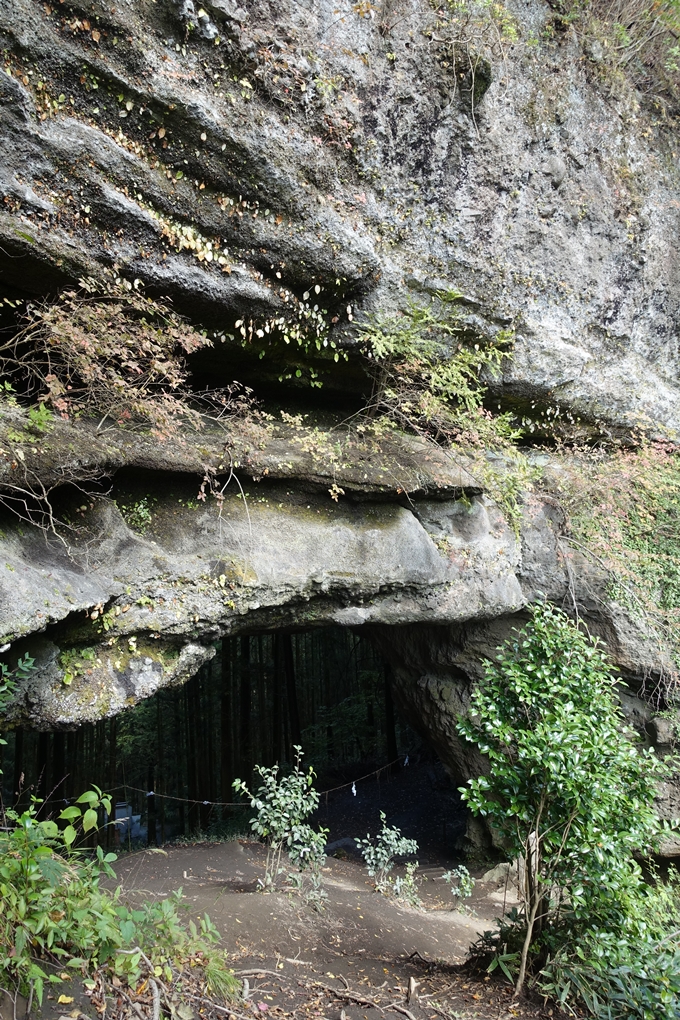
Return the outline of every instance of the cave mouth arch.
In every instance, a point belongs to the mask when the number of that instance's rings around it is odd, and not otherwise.
[[[304,748],[303,765],[313,765],[322,796],[316,822],[328,828],[328,851],[343,854],[353,838],[379,830],[380,810],[409,837],[417,839],[428,860],[456,857],[466,818],[455,786],[434,751],[409,724],[392,701],[392,670],[374,642],[360,631],[334,626],[292,631],[278,630],[229,637],[215,643],[216,655],[185,683],[167,687],[118,715],[68,731],[10,730],[3,755],[4,805],[29,803],[32,794],[43,800],[41,817],[56,817],[63,806],[94,784],[114,795],[117,819],[132,819],[102,836],[109,847],[131,848],[198,836],[221,839],[249,833],[250,808],[237,802],[231,785],[237,777],[258,785],[254,765],[290,767],[298,743]]]

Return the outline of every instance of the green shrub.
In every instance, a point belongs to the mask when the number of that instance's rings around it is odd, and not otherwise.
[[[533,609],[531,621],[499,650],[497,661],[485,664],[484,679],[473,692],[469,718],[459,720],[458,731],[487,757],[489,771],[460,791],[474,813],[485,816],[510,855],[520,860],[522,910],[506,929],[480,945],[477,952],[502,958],[504,971],[517,970],[517,991],[522,991],[527,970],[540,984],[542,967],[544,981],[566,1001],[575,995],[588,1005],[575,980],[567,987],[557,979],[554,961],[563,969],[581,965],[575,946],[587,946],[666,937],[669,911],[656,910],[657,924],[653,930],[645,919],[661,895],[646,885],[636,855],[650,853],[664,828],[653,809],[656,783],[669,769],[651,750],[644,749],[624,724],[609,663],[602,650],[560,611],[544,604]],[[615,964],[609,972],[599,956],[585,961],[601,979],[614,981]]]
[[[663,936],[639,932],[626,936],[606,930],[595,930],[585,933],[575,946],[562,948],[545,967],[540,984],[542,990],[563,1004],[570,998],[577,996],[589,1012],[600,1020],[676,1020],[680,1014],[680,954],[677,912],[674,918],[667,917]]]
[[[382,827],[375,839],[369,835],[364,839],[356,839],[359,850],[363,857],[370,877],[375,878],[375,886],[377,891],[386,895],[393,894],[415,905],[419,903],[415,881],[415,873],[418,863],[407,865],[405,877],[392,879],[389,874],[393,868],[397,857],[403,857],[418,853],[417,841],[403,837],[399,828],[387,826],[385,813],[381,811],[380,816]]]
[[[295,744],[296,756],[292,773],[279,777],[279,765],[268,768],[257,764],[255,770],[263,781],[256,793],[252,793],[243,780],[236,779],[233,784],[235,791],[246,795],[256,813],[250,820],[252,831],[267,844],[267,857],[264,878],[257,881],[264,892],[274,890],[285,870],[281,865],[284,850],[301,873],[307,870],[318,880],[313,882],[312,896],[320,890],[320,868],[325,856],[326,829],[314,830],[305,820],[319,805],[319,793],[313,787],[315,773],[311,765],[306,773],[301,767],[302,748]]]
[[[114,892],[100,886],[101,877],[116,879],[111,866],[117,856],[97,846],[95,853],[77,848],[85,835],[97,830],[100,810],[111,816],[112,799],[95,786],[62,811],[58,821],[38,819],[37,800],[25,811],[5,810],[0,844],[0,987],[42,1002],[46,983],[59,985],[69,978],[67,967],[84,978],[87,986],[95,987],[94,977],[100,978],[106,988],[114,976],[120,984],[136,987],[142,975],[153,985],[164,984],[167,994],[181,992],[185,972],[201,976],[204,992],[224,998],[236,994],[238,984],[217,946],[221,937],[207,915],[198,924],[183,925],[179,915],[181,889],[164,900],[144,904],[137,910],[122,903],[120,886]],[[20,658],[14,672],[0,662],[0,713],[5,709],[19,681],[29,676],[34,664],[30,657]]]
[[[135,987],[142,974],[172,984],[180,978],[183,967],[190,962],[203,968],[206,987],[218,994],[233,993],[238,985],[216,947],[220,935],[206,916],[197,928],[192,921],[186,928],[179,918],[181,891],[164,900],[145,904],[138,910],[122,904],[120,887],[113,892],[100,886],[101,877],[116,878],[111,866],[116,856],[97,847],[94,857],[73,850],[75,825],[81,833],[94,827],[90,815],[94,801],[105,805],[108,798],[90,790],[80,799],[89,806],[82,813],[75,807],[65,809],[68,825],[63,832],[53,820],[38,820],[35,805],[20,814],[11,810],[6,812],[9,830],[0,834],[0,895],[3,907],[0,917],[0,982],[5,988],[34,993],[42,1003],[45,983],[62,984],[61,969],[67,967],[89,979],[99,968],[105,968],[105,977],[115,977]]]

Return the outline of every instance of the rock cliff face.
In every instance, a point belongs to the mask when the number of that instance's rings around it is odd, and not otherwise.
[[[514,322],[518,343],[498,388],[501,399],[564,406],[576,414],[620,425],[644,416],[673,427],[680,421],[678,397],[677,162],[672,123],[643,112],[632,89],[612,84],[547,5],[536,0],[509,6],[498,23],[482,16],[473,3],[452,14],[419,0],[402,3],[234,3],[224,0],[195,7],[193,0],[87,0],[49,4],[32,0],[2,0],[0,26],[6,73],[2,78],[1,177],[2,278],[12,293],[46,294],[62,283],[112,267],[171,297],[197,321],[233,334],[235,321],[275,318],[294,296],[321,287],[318,305],[328,311],[337,341],[350,344],[347,309],[403,307],[407,292],[449,285],[468,295],[467,327],[484,336]],[[195,369],[233,379],[234,352],[227,343]],[[277,379],[291,355],[279,342],[257,366],[257,379]],[[356,388],[357,379],[320,358],[316,364],[329,391]],[[255,375],[247,350],[239,355],[245,374]]]
[[[360,405],[369,384],[354,351],[353,322],[364,312],[403,309],[411,297],[455,288],[466,335],[487,339],[512,326],[516,347],[489,391],[500,406],[533,415],[562,413],[588,427],[623,432],[644,422],[663,435],[680,426],[678,267],[678,166],[670,121],[643,108],[632,89],[612,82],[546,3],[513,3],[494,20],[480,9],[440,10],[423,1],[362,3],[158,0],[39,3],[28,0],[0,0],[0,27],[5,73],[0,75],[0,284],[8,326],[16,298],[47,298],[82,277],[120,276],[165,296],[216,340],[192,362],[197,385],[243,380],[280,403]],[[578,604],[632,686],[667,665],[649,635],[606,597],[606,582],[589,561],[564,552],[561,515],[548,498],[526,494],[519,533],[512,529],[464,458],[406,439],[344,440],[340,453],[312,429],[216,434],[165,446],[123,430],[60,422],[34,442],[17,440],[23,413],[8,407],[2,417],[1,486],[44,485],[73,531],[60,539],[7,515],[0,536],[0,628],[13,656],[30,649],[40,667],[13,707],[13,718],[38,726],[68,726],[110,714],[194,673],[222,634],[326,623],[369,627],[394,666],[397,696],[461,779],[479,766],[453,737],[452,720],[488,655],[539,591],[559,604]],[[325,345],[289,343],[274,322],[281,316],[324,322]],[[197,481],[209,465],[223,481],[230,463],[237,470],[222,502],[196,503]],[[98,499],[73,487],[99,474],[113,479],[112,499]],[[643,730],[651,713],[630,700],[631,716]]]

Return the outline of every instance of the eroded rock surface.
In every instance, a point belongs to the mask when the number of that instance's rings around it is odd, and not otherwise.
[[[328,623],[355,626],[374,622],[396,626],[411,621],[461,620],[515,612],[525,602],[517,576],[520,546],[497,508],[482,495],[432,502],[378,502],[370,498],[335,503],[329,495],[273,481],[230,486],[222,501],[196,502],[197,485],[184,476],[147,474],[120,478],[114,491],[115,500],[72,501],[62,515],[80,525],[68,548],[61,540],[7,520],[1,542],[4,554],[0,598],[4,639],[37,655],[40,670],[16,707],[17,716],[39,725],[69,725],[115,713],[164,684],[187,678],[187,670],[215,654],[211,643],[225,634]],[[45,638],[16,640],[37,631],[45,632]]]
[[[236,321],[260,323],[292,308],[294,298],[310,292],[330,322],[333,342],[350,345],[356,310],[404,308],[407,296],[453,286],[464,295],[462,324],[472,335],[489,336],[512,324],[517,329],[515,354],[496,387],[501,398],[529,406],[533,401],[628,428],[643,418],[674,428],[680,421],[678,394],[677,164],[672,121],[644,109],[622,79],[613,83],[546,3],[510,4],[505,14],[517,39],[503,42],[497,25],[449,20],[424,0],[375,6],[322,0],[309,6],[261,0],[237,5],[218,0],[200,7],[184,0],[80,0],[50,5],[33,0],[2,0],[0,30],[7,74],[2,76],[0,276],[9,293],[44,294],[60,284],[110,268],[171,297],[197,321],[239,338]],[[264,336],[256,376],[299,385],[293,367],[302,355]],[[332,362],[330,346],[304,362],[303,382],[312,363],[330,391],[362,388],[361,372]],[[196,370],[231,379],[235,362],[253,377],[253,363],[227,339]],[[472,53],[480,72],[470,81],[464,55]]]
[[[484,23],[468,36],[424,0],[370,4],[212,0],[201,7],[189,0],[73,0],[67,3],[0,0],[0,27],[5,73],[0,75],[0,297],[45,298],[82,277],[137,279],[214,335],[214,347],[192,359],[197,385],[228,383],[236,377],[286,399],[309,399],[308,384],[322,381],[329,399],[362,404],[370,387],[356,350],[355,323],[366,312],[390,313],[454,288],[461,330],[474,340],[514,329],[514,352],[489,386],[500,407],[557,412],[623,431],[642,423],[666,434],[680,426],[677,241],[680,210],[673,122],[650,111],[624,82],[611,90],[601,66],[541,0],[509,4],[515,42]],[[633,693],[624,700],[630,719],[662,748],[663,734],[634,692],[669,665],[655,638],[606,596],[605,580],[593,562],[564,547],[559,509],[526,489],[519,535],[510,527],[467,458],[394,436],[375,442],[323,437],[313,426],[206,434],[166,445],[130,431],[59,422],[48,432],[17,440],[26,418],[10,406],[0,422],[0,487],[16,501],[43,485],[68,528],[61,538],[7,515],[0,536],[0,628],[11,657],[34,653],[38,668],[12,708],[14,722],[63,728],[111,714],[195,672],[224,634],[327,623],[369,627],[393,666],[398,701],[462,780],[481,766],[452,730],[482,665],[539,594],[586,615],[590,629],[602,636]],[[286,342],[274,320],[302,322],[309,311],[324,325],[317,343]],[[203,475],[221,485],[235,471],[222,500],[196,500]],[[103,476],[113,481],[109,497],[93,496],[89,483]],[[472,79],[460,54],[473,54],[480,74]]]

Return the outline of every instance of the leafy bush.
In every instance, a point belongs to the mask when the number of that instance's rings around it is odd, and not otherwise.
[[[100,809],[111,815],[111,797],[94,786],[61,812],[58,821],[38,818],[36,800],[26,811],[5,810],[0,836],[0,987],[34,996],[41,1004],[46,983],[59,985],[68,979],[68,967],[85,978],[85,985],[94,989],[95,979],[106,988],[114,976],[120,985],[136,987],[143,975],[153,986],[164,986],[167,998],[182,987],[188,974],[195,989],[197,972],[201,974],[201,991],[224,998],[236,994],[238,984],[217,947],[221,936],[206,914],[197,927],[191,920],[187,928],[180,920],[181,889],[165,900],[146,903],[138,910],[122,904],[120,886],[113,892],[99,886],[102,877],[116,879],[111,866],[117,856],[97,846],[95,854],[77,849],[84,836],[97,829]],[[35,662],[30,657],[20,658],[14,671],[0,662],[0,713],[6,708],[18,681],[30,675]]]
[[[319,880],[316,884],[320,885],[320,867],[325,857],[325,839],[328,829],[314,830],[305,820],[319,805],[319,793],[313,787],[315,773],[311,765],[306,773],[301,767],[303,752],[299,745],[295,745],[296,756],[292,773],[279,777],[280,766],[266,767],[257,764],[255,770],[263,781],[256,793],[251,793],[243,779],[236,779],[233,784],[234,791],[246,795],[256,813],[250,820],[252,831],[267,843],[267,857],[264,878],[257,880],[264,891],[274,890],[280,877],[286,873],[281,864],[284,849],[301,872],[309,869]]]
[[[461,792],[473,812],[486,817],[511,856],[520,858],[523,908],[514,925],[523,933],[515,954],[507,929],[495,942],[494,954],[505,954],[505,968],[517,964],[517,991],[522,989],[528,969],[537,978],[541,965],[549,976],[548,960],[575,961],[575,945],[592,945],[605,938],[619,940],[646,933],[645,920],[654,894],[645,884],[635,854],[646,854],[655,847],[663,827],[654,811],[655,784],[669,769],[651,750],[644,749],[624,725],[609,662],[603,652],[561,612],[547,605],[533,608],[531,621],[500,649],[496,662],[486,662],[483,681],[473,693],[469,718],[458,721],[459,733],[478,747],[488,760],[489,773],[471,781]],[[580,994],[577,981],[560,988],[563,999]],[[664,923],[652,937],[662,939]]]
[[[678,946],[677,907],[674,916],[666,916],[663,935],[639,931],[626,935],[603,930],[588,931],[576,946],[562,948],[544,969],[540,988],[563,1004],[570,997],[578,996],[589,1012],[600,1020],[676,1020],[680,1013],[680,950]]]
[[[206,916],[197,928],[191,921],[187,929],[180,921],[178,910],[181,899],[181,890],[168,899],[145,904],[141,909],[132,909],[121,902],[120,888],[113,892],[99,886],[102,876],[116,878],[111,866],[116,856],[98,846],[94,858],[73,850],[75,825],[81,833],[93,828],[93,803],[107,805],[106,796],[90,790],[79,799],[88,806],[84,812],[74,806],[65,812],[69,824],[62,832],[55,821],[37,819],[35,805],[20,814],[12,810],[5,812],[10,830],[0,833],[0,894],[4,906],[0,917],[0,983],[7,988],[29,992],[42,1002],[45,983],[61,984],[64,965],[83,975],[92,987],[93,974],[103,967],[107,975],[135,987],[143,973],[160,982],[176,983],[185,965],[202,966],[206,988],[220,995],[235,993],[237,984],[216,947],[220,935]]]
[[[406,879],[391,879],[388,874],[393,868],[397,857],[405,857],[417,853],[418,845],[416,841],[402,836],[399,828],[387,826],[385,812],[380,812],[382,827],[375,839],[368,834],[366,839],[356,839],[357,846],[364,859],[369,876],[376,879],[375,886],[377,891],[384,894],[402,895],[407,894],[406,898],[415,894],[415,872],[417,861],[407,874]]]

